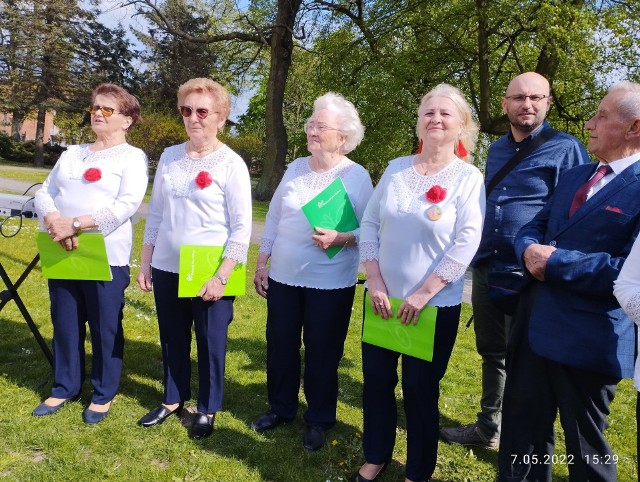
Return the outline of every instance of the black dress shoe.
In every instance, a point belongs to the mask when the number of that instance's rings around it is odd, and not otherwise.
[[[272,411],[268,411],[257,418],[252,424],[253,430],[260,432],[272,429],[280,425],[291,421],[291,419],[288,419],[277,414]]]
[[[359,469],[351,475],[350,479],[348,480],[351,482],[373,482],[386,468],[389,462],[385,462],[380,469],[376,475],[373,479],[368,479],[361,475],[359,471]]]
[[[78,400],[79,395],[75,395],[77,396],[62,401],[62,402],[57,405],[53,406],[48,405],[43,402],[36,407],[32,412],[32,416],[41,417],[51,415],[55,413],[61,409],[65,404]]]
[[[315,451],[323,447],[326,439],[326,432],[324,428],[316,425],[307,425],[303,437],[303,447],[309,451]]]
[[[181,402],[175,410],[169,410],[166,406],[162,405],[150,411],[138,420],[137,424],[143,427],[149,427],[160,424],[166,420],[170,415],[174,414],[179,415],[183,408],[183,404]]]
[[[194,439],[201,439],[207,437],[212,433],[213,429],[213,417],[210,417],[206,414],[198,412],[194,421],[192,425],[191,430],[190,437]]]
[[[94,411],[87,408],[83,412],[83,421],[87,424],[96,424],[100,422],[106,418],[109,414],[109,410],[101,412]]]

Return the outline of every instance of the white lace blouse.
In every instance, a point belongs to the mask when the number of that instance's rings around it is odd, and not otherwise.
[[[248,170],[241,157],[225,145],[203,158],[193,159],[186,154],[186,143],[168,147],[162,154],[155,177],[144,236],[144,244],[154,245],[151,264],[154,268],[178,274],[180,245],[224,246],[223,258],[232,259],[239,263],[246,263],[252,224],[251,189]],[[211,180],[210,185],[198,184],[195,179],[202,173],[208,173]]]
[[[342,249],[332,260],[312,241],[313,229],[300,208],[318,194],[339,176],[342,180],[359,222],[373,190],[372,182],[368,173],[363,167],[345,157],[337,166],[323,173],[317,173],[310,169],[309,164],[310,157],[297,158],[290,164],[272,198],[266,218],[264,230],[260,245],[260,252],[270,256],[269,277],[281,283],[293,286],[324,289],[335,289],[353,286],[357,280],[358,258],[358,248],[353,246]],[[358,241],[359,228],[352,232]]]
[[[130,219],[137,210],[143,199],[148,182],[147,169],[147,158],[143,151],[126,143],[92,153],[88,144],[70,146],[63,153],[41,188],[35,195],[35,207],[41,222],[41,228],[44,229],[44,215],[57,211],[64,217],[74,217],[89,214],[98,226],[98,231],[104,234],[108,259],[111,266],[124,266],[129,265],[132,245],[132,227]],[[83,177],[88,168],[99,169],[100,177],[97,181],[88,181]]]
[[[360,262],[375,260],[379,262],[380,270],[390,296],[403,299],[418,289],[433,272],[448,283],[428,304],[434,306],[454,306],[462,302],[463,276],[479,245],[485,209],[485,193],[482,175],[478,169],[457,158],[443,170],[433,175],[421,176],[413,166],[413,156],[406,156],[391,161],[375,190],[363,216],[360,237]],[[446,197],[438,203],[430,203],[424,195],[435,185],[446,189]]]
[[[632,320],[640,326],[640,238],[637,238],[622,268],[619,276],[614,285],[614,294],[621,306]],[[640,356],[635,363],[634,381],[636,388],[640,391]],[[638,339],[638,347],[640,353],[640,339]]]

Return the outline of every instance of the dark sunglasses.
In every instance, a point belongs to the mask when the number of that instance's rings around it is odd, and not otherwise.
[[[220,112],[211,112],[205,108],[196,108],[195,112],[198,119],[202,120],[208,117],[211,114],[218,113]],[[179,106],[179,110],[182,116],[186,118],[190,118],[194,111],[191,107],[185,106]]]
[[[93,105],[88,108],[88,112],[92,115],[95,115],[99,109],[101,111],[103,116],[106,117],[110,117],[113,113],[118,113],[114,108],[103,106],[97,105]]]

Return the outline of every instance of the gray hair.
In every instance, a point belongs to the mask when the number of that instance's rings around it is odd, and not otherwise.
[[[612,94],[620,92],[625,94],[623,99],[619,102],[617,107],[620,114],[626,121],[632,118],[640,118],[640,84],[629,81],[620,81],[610,86],[607,93]]]
[[[456,106],[462,119],[463,123],[460,139],[469,156],[474,151],[478,136],[479,128],[473,117],[471,108],[461,91],[455,87],[445,83],[441,83],[436,86],[430,91],[422,97],[420,105],[418,109],[418,116],[421,115],[427,101],[433,97],[444,97],[450,99]],[[454,151],[459,155],[457,144]],[[417,124],[416,123],[416,132],[419,137]]]
[[[364,129],[354,104],[344,98],[340,95],[332,92],[326,94],[314,100],[313,113],[323,109],[327,109],[337,114],[339,131],[344,135],[346,139],[343,148],[343,154],[347,154],[355,149],[360,143],[364,136]],[[305,124],[305,129],[310,121],[310,117]]]

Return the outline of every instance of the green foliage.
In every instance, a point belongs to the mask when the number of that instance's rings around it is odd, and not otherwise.
[[[0,157],[4,159],[21,163],[33,163],[35,152],[35,141],[30,141],[23,142],[17,141],[3,133],[0,133]],[[46,165],[54,165],[57,161],[61,154],[66,149],[63,146],[46,144],[44,147],[44,159]]]
[[[171,113],[161,112],[143,113],[143,122],[136,125],[131,129],[127,136],[128,142],[133,145],[142,149],[147,155],[149,159],[149,163],[152,170],[156,166],[162,153],[166,147],[184,142],[187,138],[182,120],[176,112],[172,111]]]
[[[236,136],[232,136],[228,134],[221,134],[220,139],[228,145],[233,150],[243,158],[251,174],[260,174],[265,156],[265,145],[262,138],[254,134],[248,133],[244,134],[240,134]]]

